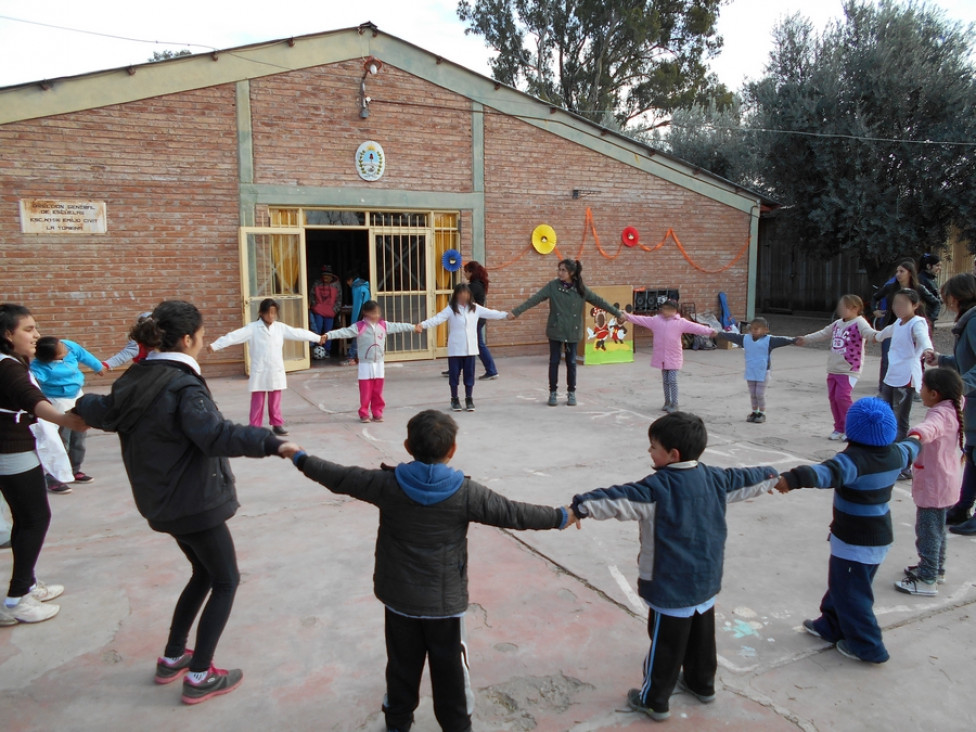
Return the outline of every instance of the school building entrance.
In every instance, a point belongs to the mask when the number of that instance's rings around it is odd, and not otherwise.
[[[461,280],[459,272],[450,272],[442,262],[445,252],[452,249],[460,251],[460,214],[456,211],[398,211],[269,206],[270,226],[240,228],[240,261],[244,319],[256,320],[260,301],[271,296],[280,303],[279,319],[290,326],[309,328],[309,292],[319,278],[322,266],[328,264],[342,281],[351,272],[369,281],[373,299],[378,300],[386,321],[417,323],[445,307],[455,284]],[[446,328],[430,332],[389,335],[386,356],[389,361],[427,359],[446,355]],[[286,371],[306,369],[311,365],[309,343],[286,341],[284,353]],[[333,327],[349,324],[347,313]]]

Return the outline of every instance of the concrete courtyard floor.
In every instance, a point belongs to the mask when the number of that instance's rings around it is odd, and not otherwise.
[[[231,522],[243,580],[215,660],[219,666],[244,668],[244,684],[232,694],[193,708],[179,704],[179,687],[152,684],[155,657],[162,651],[172,607],[189,570],[171,538],[150,531],[134,508],[115,436],[91,432],[85,468],[97,481],[51,500],[54,517],[38,570],[42,579],[67,585],[59,617],[43,624],[0,629],[0,717],[5,730],[255,729],[378,731],[384,729],[380,707],[384,689],[383,607],[372,595],[371,580],[377,513],[373,507],[329,493],[277,458],[233,461],[242,508]],[[976,647],[976,540],[950,535],[947,581],[936,598],[913,598],[892,589],[902,567],[914,561],[914,509],[908,483],[897,484],[892,505],[897,540],[875,583],[876,607],[892,660],[880,667],[852,662],[799,629],[802,619],[815,616],[826,581],[831,492],[807,490],[730,505],[724,586],[717,603],[719,668],[718,700],[707,707],[684,693],[673,697],[670,728],[689,730],[973,730],[973,654]],[[466,620],[476,701],[475,730],[643,730],[654,723],[625,709],[626,689],[639,685],[647,642],[646,613],[636,595],[637,526],[630,523],[586,521],[582,531],[513,532],[475,525],[470,529],[470,608]],[[659,374],[648,367],[649,349],[641,347],[633,364],[580,368],[579,407],[546,407],[545,356],[501,357],[499,380],[476,384],[477,413],[455,415],[461,427],[455,466],[514,500],[563,505],[577,492],[641,477],[650,471],[645,430],[662,402]],[[741,351],[688,352],[680,381],[682,407],[704,417],[711,436],[705,462],[720,466],[770,464],[780,469],[832,456],[823,351],[789,348],[775,352],[767,424],[750,425]],[[407,419],[422,408],[446,408],[448,392],[440,361],[387,365],[385,423],[358,424],[355,369],[328,367],[290,376],[283,406],[293,439],[315,454],[345,463],[373,466],[407,459],[402,446]],[[247,420],[247,381],[242,377],[211,380],[220,407],[230,419]],[[415,730],[436,730],[427,680]],[[873,348],[856,396],[873,393],[878,360]],[[0,551],[0,575],[10,574],[10,553]],[[917,403],[912,420],[920,420],[925,409]],[[107,389],[96,377],[88,391]]]

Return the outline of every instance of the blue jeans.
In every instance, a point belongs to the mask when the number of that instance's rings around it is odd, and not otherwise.
[[[947,532],[945,523],[947,508],[928,508],[918,507],[916,514],[916,546],[919,557],[919,563],[917,573],[920,580],[931,581],[936,580],[938,575],[945,575],[946,546]]]
[[[879,377],[879,391],[882,387],[884,378],[888,369],[889,357],[888,359],[891,342],[890,338],[881,342],[881,359]]]
[[[323,316],[310,311],[310,316],[312,321],[311,326],[312,331],[320,335],[332,330],[334,322],[334,317]],[[329,354],[333,354],[333,341],[327,341],[324,347]]]
[[[491,376],[498,374],[497,369],[491,354],[486,343],[486,319],[479,319],[477,326],[477,339],[479,351],[479,357],[485,369],[486,375]]]
[[[448,356],[449,376],[449,381],[452,399],[458,397],[459,376],[463,370],[463,374],[466,398],[472,398],[475,378],[475,356]]]
[[[832,643],[845,639],[850,650],[864,661],[879,663],[888,660],[889,656],[882,639],[882,633],[873,611],[873,596],[872,583],[879,565],[869,565],[833,556],[829,559],[828,588],[820,604],[821,616],[813,622],[814,628],[821,637]]]

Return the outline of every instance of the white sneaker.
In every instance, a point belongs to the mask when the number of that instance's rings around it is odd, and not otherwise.
[[[45,621],[57,615],[60,609],[59,605],[43,604],[29,594],[22,597],[18,605],[11,608],[7,607],[4,610],[17,621],[23,623],[35,623]]]
[[[65,589],[63,585],[55,584],[49,586],[37,579],[35,585],[29,593],[32,597],[40,602],[47,602],[56,598],[63,594]]]
[[[18,621],[10,612],[5,606],[3,602],[0,602],[0,627],[7,626],[17,625]]]
[[[842,441],[846,440],[846,434],[838,431],[834,431],[829,435],[828,439],[832,441]]]

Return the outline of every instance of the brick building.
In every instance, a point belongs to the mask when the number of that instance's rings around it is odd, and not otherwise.
[[[361,269],[390,320],[416,321],[442,306],[457,276],[443,269],[440,256],[451,247],[486,264],[492,279],[489,306],[508,310],[554,276],[558,255],[582,259],[587,284],[676,288],[700,310],[713,307],[717,291],[727,291],[733,313],[753,313],[759,203],[755,194],[376,30],[366,26],[66,78],[0,89],[0,249],[4,300],[27,304],[45,331],[78,340],[98,354],[114,353],[134,317],[164,298],[181,297],[199,304],[213,336],[253,319],[257,301],[269,294],[281,299],[283,321],[305,325],[309,279],[327,263],[340,273]],[[489,329],[493,347],[544,342],[545,306],[512,323]],[[398,335],[390,358],[431,358],[439,353],[445,335]],[[531,247],[531,233],[540,223],[552,226],[558,234],[557,251],[544,256]],[[239,373],[243,351],[233,348],[207,360],[210,367]],[[308,366],[308,348],[299,344],[289,354],[292,369]],[[622,231],[633,226],[640,236],[637,246],[623,246]]]

